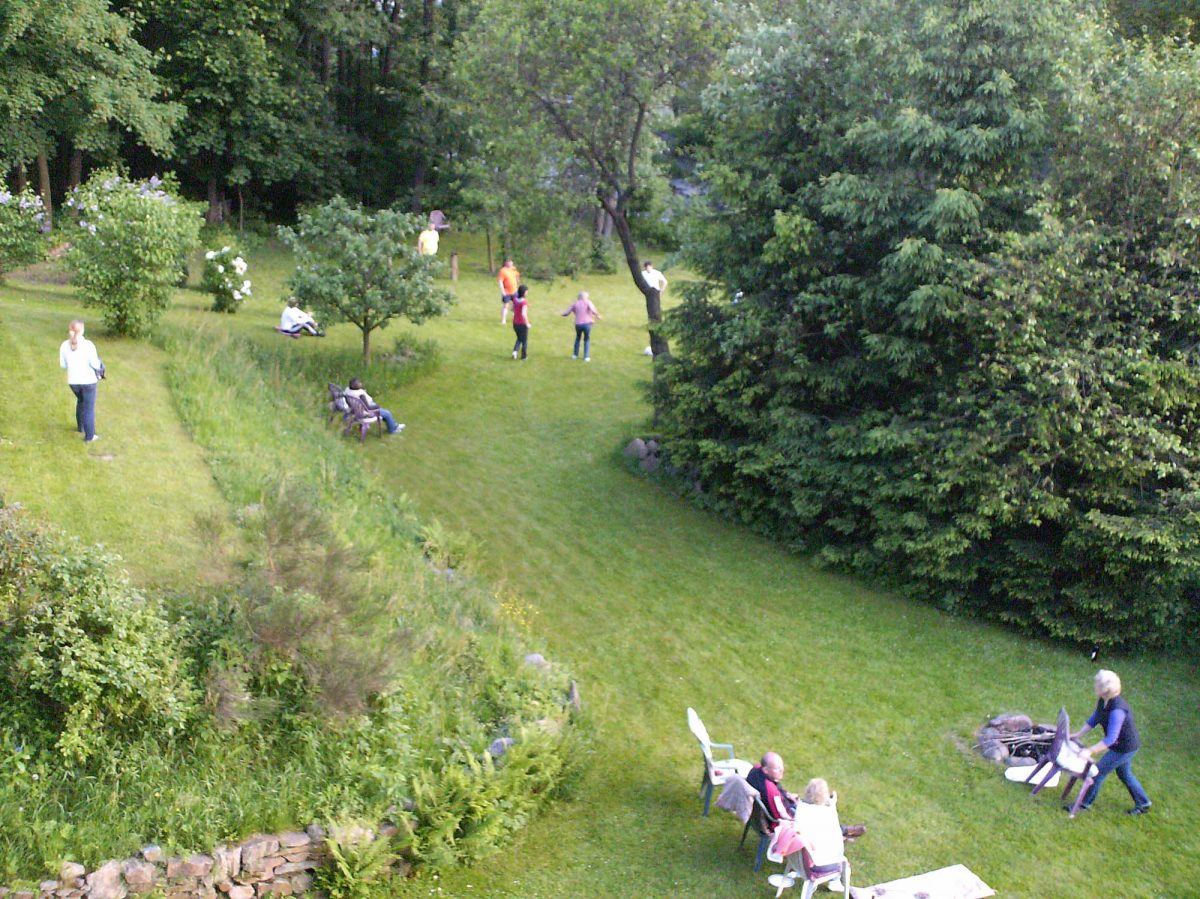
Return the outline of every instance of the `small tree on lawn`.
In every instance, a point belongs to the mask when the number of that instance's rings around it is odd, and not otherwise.
[[[295,228],[281,227],[278,234],[295,252],[297,267],[288,284],[298,299],[328,323],[351,322],[361,331],[364,364],[370,361],[370,336],[374,330],[385,327],[393,318],[402,317],[419,324],[432,317],[444,314],[454,299],[451,294],[433,283],[436,262],[415,252],[415,238],[423,223],[418,216],[385,209],[373,213],[338,196],[321,206],[302,212]]]

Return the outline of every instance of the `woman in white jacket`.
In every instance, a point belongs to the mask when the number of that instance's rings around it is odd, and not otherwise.
[[[95,431],[95,409],[97,386],[102,365],[93,343],[84,337],[84,321],[74,320],[69,323],[69,337],[60,346],[60,366],[67,371],[67,383],[76,398],[76,429],[83,434],[86,443],[99,439]]]

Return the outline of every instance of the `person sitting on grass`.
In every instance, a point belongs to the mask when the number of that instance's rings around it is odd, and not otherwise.
[[[293,296],[288,298],[287,303],[281,315],[279,331],[292,337],[297,338],[304,333],[323,338],[326,334],[320,329],[312,316],[299,308],[299,300]]]
[[[361,380],[357,377],[350,380],[346,395],[357,397],[362,400],[370,411],[376,412],[383,421],[390,434],[398,433],[406,427],[403,423],[397,423],[393,415],[389,410],[381,408],[364,389]]]

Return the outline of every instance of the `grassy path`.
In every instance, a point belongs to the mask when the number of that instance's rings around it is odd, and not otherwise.
[[[200,516],[227,514],[200,452],[178,420],[163,374],[164,353],[146,342],[109,339],[67,287],[12,278],[0,291],[0,495],[8,502],[19,501],[68,532],[90,542],[102,543],[123,556],[127,568],[141,583],[183,588],[200,580],[217,580],[224,575],[205,548],[205,538],[197,523]],[[58,363],[58,347],[66,335],[67,323],[77,316],[94,322],[87,335],[95,339],[110,376],[98,392],[97,430],[102,440],[86,446],[74,428],[74,401]]]

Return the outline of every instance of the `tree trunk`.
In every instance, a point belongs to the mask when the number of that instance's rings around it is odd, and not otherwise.
[[[38,154],[36,162],[38,172],[39,190],[45,210],[46,220],[52,227],[52,199],[48,158],[44,151]]]
[[[494,255],[491,231],[490,226],[485,228],[487,256],[487,266],[489,274],[495,274],[495,270]]]
[[[28,186],[28,181],[27,170],[24,162],[19,162],[16,167],[15,186],[15,192],[20,193],[26,190]]]
[[[597,238],[607,240],[611,238],[613,231],[613,221],[611,216],[605,208],[602,206],[597,209],[597,213],[594,222],[594,236]]]
[[[67,189],[72,190],[78,187],[81,183],[82,179],[83,157],[82,151],[77,148],[72,150],[69,159],[69,167],[67,183]]]
[[[210,176],[207,182],[208,209],[206,215],[206,222],[210,225],[220,224],[224,219],[225,210],[224,195],[215,176]]]
[[[364,367],[368,366],[370,362],[370,357],[371,353],[370,348],[370,328],[363,327],[361,332],[362,334],[363,360]]]
[[[423,198],[427,168],[426,162],[422,159],[416,165],[413,177],[412,191],[410,204],[410,208],[413,213],[420,213],[422,209]]]
[[[381,67],[381,77],[386,80],[392,72],[393,48],[396,38],[396,30],[403,8],[402,0],[394,0],[390,16],[390,28],[388,32],[387,43],[382,54]]]
[[[612,221],[613,228],[621,243],[627,265],[636,286],[645,298],[649,329],[650,346],[655,358],[670,355],[668,340],[658,331],[662,318],[660,291],[648,286],[641,275],[641,266],[629,224],[620,201],[615,202],[609,199],[602,199],[601,202]]]
[[[239,233],[244,233],[244,201],[242,189],[242,184],[237,184],[238,206],[238,229]]]
[[[331,44],[328,36],[322,36],[320,44],[320,81],[323,86],[328,85],[332,66],[332,57],[333,53]]]

